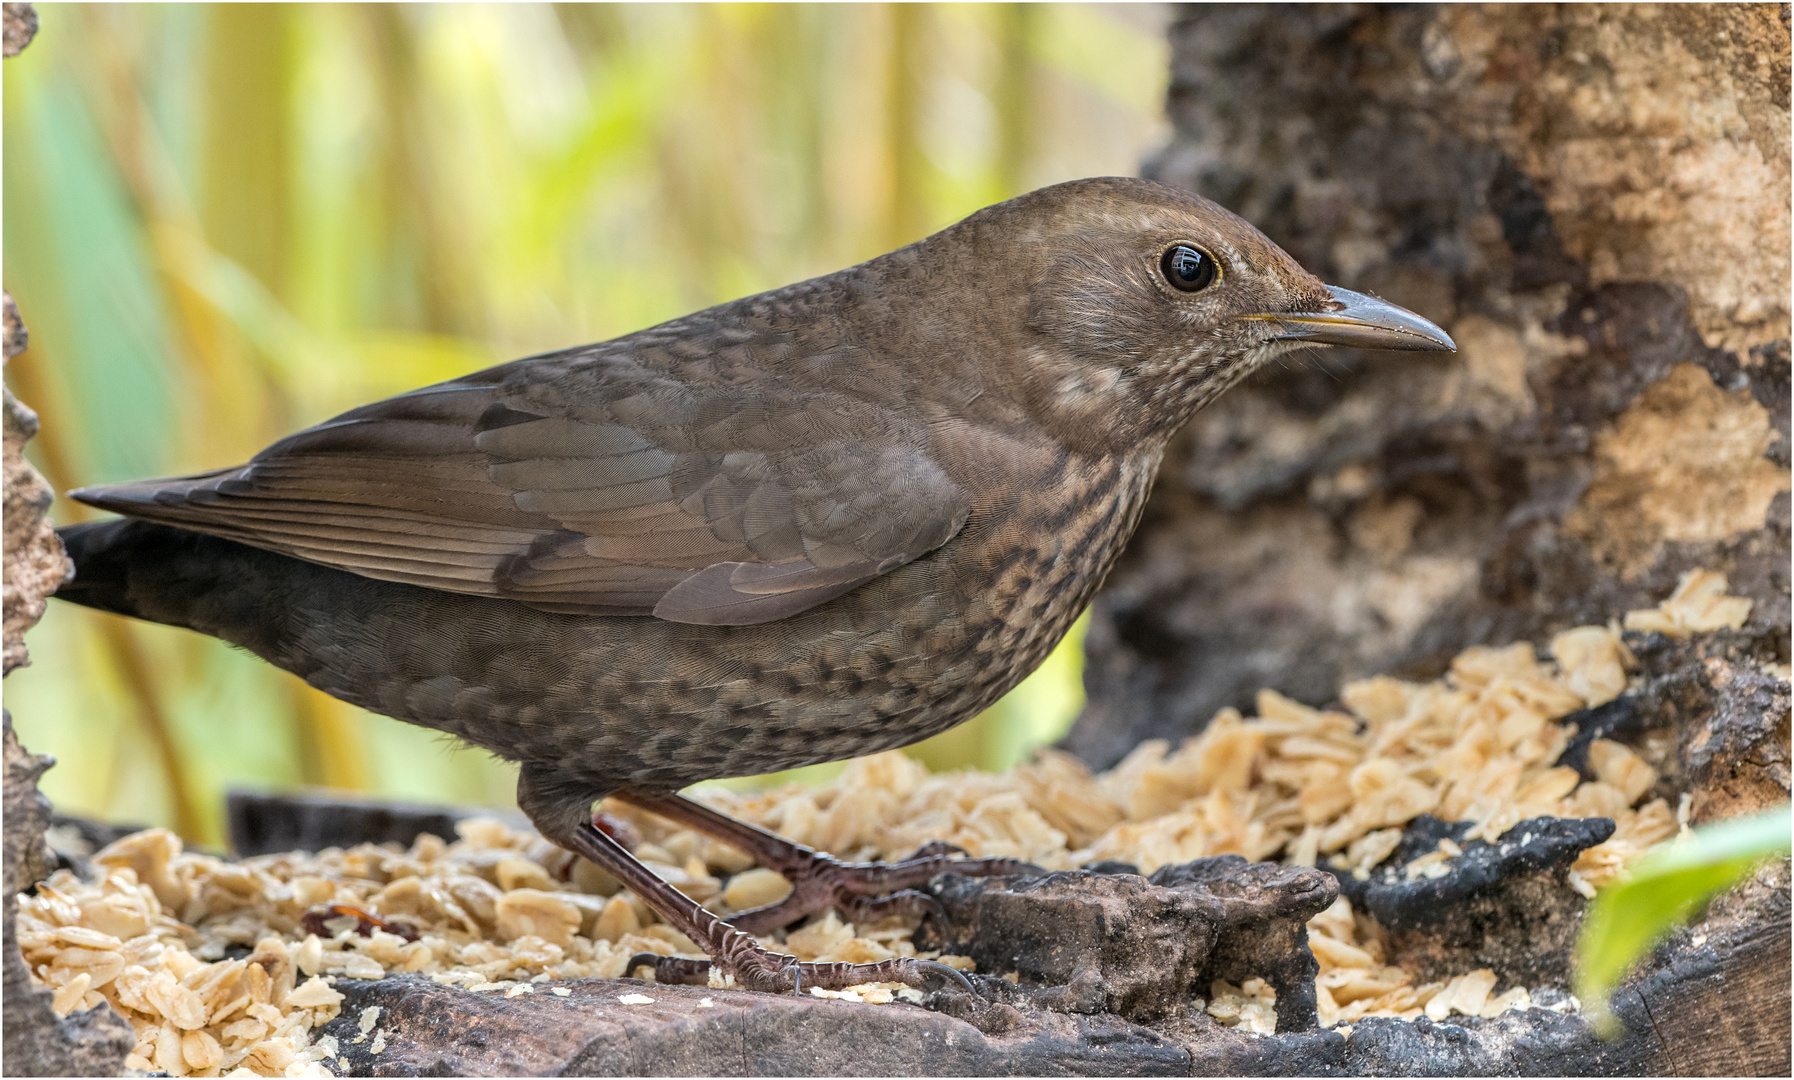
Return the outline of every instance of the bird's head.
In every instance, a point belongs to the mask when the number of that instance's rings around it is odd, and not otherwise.
[[[1207,199],[1148,181],[1107,177],[1051,186],[975,215],[968,225],[987,214],[1005,258],[1027,281],[1019,349],[1014,350],[1031,411],[1067,433],[1086,432],[1106,440],[1166,437],[1205,404],[1273,356],[1302,346],[1337,345],[1371,349],[1454,350],[1454,342],[1441,328],[1402,307],[1321,282],[1249,223]]]

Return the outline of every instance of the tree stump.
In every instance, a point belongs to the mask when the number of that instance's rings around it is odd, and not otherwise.
[[[1628,634],[1648,673],[1646,690],[1582,721],[1648,752],[1667,794],[1688,793],[1695,824],[1757,810],[1789,798],[1789,15],[1786,6],[1566,6],[1189,7],[1172,26],[1174,142],[1148,166],[1148,175],[1213,197],[1258,225],[1323,279],[1406,304],[1450,329],[1462,351],[1441,359],[1336,353],[1257,374],[1206,411],[1178,438],[1132,545],[1096,603],[1087,644],[1089,705],[1065,743],[1094,766],[1108,766],[1145,737],[1182,739],[1265,686],[1319,705],[1344,681],[1382,672],[1431,679],[1465,646],[1535,639],[1656,602],[1691,568],[1719,570],[1754,606],[1743,630],[1699,646]],[[1788,1071],[1788,877],[1783,863],[1730,901],[1733,951],[1724,960],[1665,957],[1627,993],[1662,1041],[1654,1069],[1677,1072]],[[1570,1070],[1621,1068],[1612,1047]],[[1442,1071],[1480,1070],[1475,1054]]]
[[[1175,442],[1137,535],[1097,602],[1087,647],[1089,706],[1066,742],[1094,766],[1107,766],[1144,738],[1189,736],[1223,705],[1245,706],[1261,686],[1319,705],[1345,680],[1385,672],[1432,678],[1464,646],[1534,639],[1657,602],[1687,569],[1720,570],[1754,604],[1750,626],[1768,660],[1789,660],[1789,35],[1786,6],[1633,8],[1629,6],[1199,7],[1188,9],[1172,27],[1174,141],[1146,170],[1155,178],[1209,195],[1253,222],[1325,280],[1406,304],[1448,328],[1461,346],[1457,355],[1327,353],[1260,372],[1211,406]]]

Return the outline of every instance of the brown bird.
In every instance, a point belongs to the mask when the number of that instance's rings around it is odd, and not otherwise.
[[[1062,184],[987,208],[931,237],[849,269],[698,312],[612,341],[538,355],[356,409],[270,446],[245,465],[190,477],[87,487],[73,496],[129,518],[63,530],[78,576],[58,595],[81,604],[202,631],[246,648],[346,702],[449,733],[520,764],[518,802],[544,836],[610,871],[745,986],[776,991],[892,979],[923,985],[960,978],[943,966],[904,958],[873,965],[809,964],[764,950],[749,937],[830,905],[853,917],[929,906],[912,888],[945,869],[988,874],[1019,870],[1012,861],[956,859],[939,847],[897,864],[844,865],[675,794],[696,781],[779,770],[909,745],[973,717],[1036,668],[1090,600],[1136,525],[1168,439],[1197,410],[1274,355],[1306,344],[1449,351],[1453,342],[1433,323],[1385,302],[1322,284],[1248,223],[1203,198],[1138,179],[1094,179]],[[592,820],[595,801],[612,795],[740,846],[795,883],[786,901],[722,921],[665,884]],[[707,964],[656,961],[661,978],[703,979]]]

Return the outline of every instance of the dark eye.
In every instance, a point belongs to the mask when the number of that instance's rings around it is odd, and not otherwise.
[[[1206,253],[1190,245],[1179,244],[1171,247],[1162,256],[1160,268],[1167,282],[1180,291],[1194,293],[1209,287],[1217,278],[1215,261]]]

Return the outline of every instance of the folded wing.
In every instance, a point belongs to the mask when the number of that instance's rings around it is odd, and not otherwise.
[[[708,625],[745,625],[783,618],[827,601],[946,543],[966,521],[967,495],[929,458],[926,428],[844,396],[723,384],[696,387],[603,354],[572,353],[520,362],[360,408],[274,444],[242,467],[182,478],[95,486],[73,494],[93,506],[239,541],[371,577],[463,593],[503,597],[560,613],[644,615]]]

